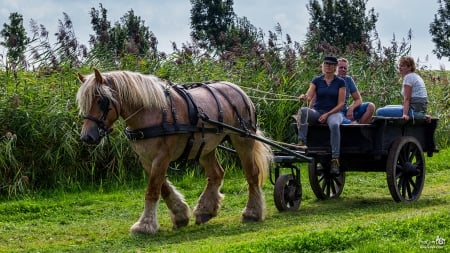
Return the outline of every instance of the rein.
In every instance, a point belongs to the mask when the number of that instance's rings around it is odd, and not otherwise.
[[[145,108],[143,107],[140,108],[136,111],[130,115],[126,118],[123,120],[126,122],[130,119],[132,118],[137,114]]]
[[[249,96],[250,98],[255,99],[261,100],[278,101],[298,101],[298,97],[296,96],[275,93],[261,90],[254,88],[242,86],[241,88],[259,93],[263,94],[267,94],[277,98],[273,98],[261,97]],[[283,97],[284,98],[279,98],[279,97]]]

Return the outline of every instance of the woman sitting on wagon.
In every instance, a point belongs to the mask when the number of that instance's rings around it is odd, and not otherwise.
[[[413,58],[409,56],[400,57],[399,64],[399,72],[403,78],[402,88],[401,93],[403,97],[403,101],[402,105],[390,105],[380,108],[376,111],[376,116],[391,117],[400,117],[406,120],[412,119],[421,119],[429,117],[426,113],[427,113],[428,96],[425,84],[422,78],[415,72],[416,66]]]
[[[312,108],[306,107],[302,107],[299,112],[299,134],[298,139],[304,145],[308,145],[306,144],[308,128],[307,123],[315,123],[328,124],[330,131],[330,141],[332,157],[331,164],[331,173],[335,174],[339,174],[340,138],[340,125],[343,120],[343,115],[341,111],[344,105],[346,90],[346,85],[344,80],[336,75],[335,74],[338,61],[336,57],[326,56],[322,64],[322,70],[323,74],[313,78],[307,91],[306,94],[302,94],[299,98],[308,102],[314,101]]]

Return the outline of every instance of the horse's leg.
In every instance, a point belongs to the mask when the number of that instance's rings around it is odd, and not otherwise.
[[[199,161],[201,166],[205,169],[205,171],[207,178],[207,184],[203,192],[200,197],[198,202],[194,210],[194,214],[196,218],[196,224],[200,224],[205,223],[217,215],[220,207],[220,203],[224,196],[219,192],[222,185],[224,175],[224,171],[218,162],[214,151],[206,155],[201,157]]]
[[[164,200],[170,211],[170,214],[173,225],[173,228],[177,228],[187,226],[189,222],[190,214],[190,209],[188,205],[185,201],[184,198],[167,179],[166,179],[162,186],[161,193]]]
[[[261,144],[247,138],[243,138],[238,136],[232,136],[231,139],[233,145],[237,152],[241,162],[245,175],[248,185],[248,193],[249,191],[248,200],[245,209],[243,210],[242,219],[244,222],[249,221],[260,221],[264,219],[264,214],[265,204],[264,195],[259,181],[260,173],[255,161],[255,146]]]
[[[161,188],[165,181],[166,171],[168,167],[169,163],[168,159],[155,159],[152,163],[144,161],[144,159],[141,159],[142,164],[146,170],[149,175],[150,179],[149,179],[145,196],[144,209],[139,219],[130,229],[132,234],[137,234],[141,233],[150,234],[155,234],[159,229],[159,225],[156,212],[161,192]]]

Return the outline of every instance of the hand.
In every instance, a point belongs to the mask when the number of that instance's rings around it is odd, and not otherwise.
[[[299,96],[299,100],[303,101],[308,100],[308,98],[306,94],[302,94]]]
[[[319,117],[318,121],[320,122],[318,123],[325,123],[328,117],[328,114],[326,113],[324,114],[323,114]]]
[[[348,110],[346,114],[346,117],[350,120],[354,120],[353,114],[354,115],[352,110]]]
[[[407,114],[403,114],[402,117],[402,119],[407,120],[409,120],[409,116]]]

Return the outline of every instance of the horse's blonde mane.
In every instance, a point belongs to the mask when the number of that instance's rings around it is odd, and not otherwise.
[[[143,108],[147,109],[156,108],[162,108],[166,105],[166,101],[162,85],[166,85],[164,81],[152,75],[141,75],[143,74],[127,71],[113,71],[100,74],[106,80],[108,85],[101,85],[96,79],[94,74],[86,76],[84,82],[79,89],[77,93],[76,98],[81,114],[87,114],[95,100],[95,96],[100,93],[107,97],[122,107],[127,107],[130,109],[136,109]]]

